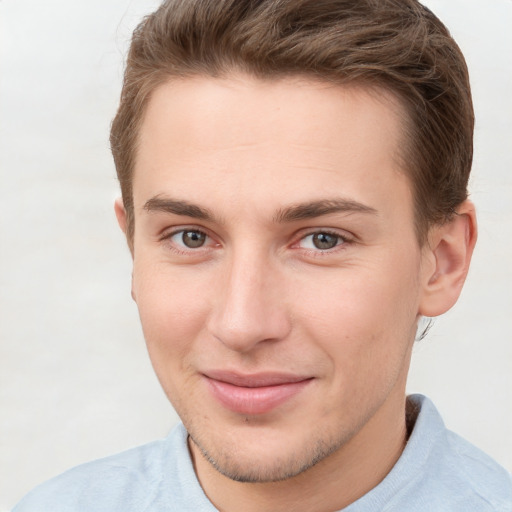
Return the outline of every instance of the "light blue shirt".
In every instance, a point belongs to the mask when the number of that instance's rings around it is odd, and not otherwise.
[[[343,510],[343,512],[512,512],[512,476],[488,456],[446,428],[438,412],[430,400],[420,395],[409,397],[420,409],[406,448],[392,470],[378,486]],[[11,512],[213,512],[217,511],[204,493],[195,475],[187,444],[187,432],[181,423],[164,439],[106,458],[76,467],[33,490]]]

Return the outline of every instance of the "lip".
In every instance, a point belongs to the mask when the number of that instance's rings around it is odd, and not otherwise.
[[[233,412],[246,415],[265,414],[283,404],[302,391],[313,380],[312,377],[270,372],[254,374],[242,374],[234,372],[214,370],[203,374],[209,390],[215,399],[222,405]]]

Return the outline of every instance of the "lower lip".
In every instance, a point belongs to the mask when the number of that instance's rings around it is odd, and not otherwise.
[[[301,391],[313,380],[309,379],[297,382],[269,386],[257,387],[243,387],[212,379],[206,378],[209,388],[214,397],[224,406],[228,409],[239,414],[251,415],[268,413],[284,403],[296,395]]]

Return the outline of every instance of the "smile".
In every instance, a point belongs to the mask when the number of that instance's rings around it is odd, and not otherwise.
[[[263,373],[252,375],[242,375],[230,372],[214,371],[204,375],[207,386],[211,394],[220,404],[233,412],[246,415],[264,414],[269,412],[281,405],[302,391],[313,379],[309,377],[272,373]]]

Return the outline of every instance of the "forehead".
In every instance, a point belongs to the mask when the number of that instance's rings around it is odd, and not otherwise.
[[[398,101],[389,93],[356,86],[343,86],[296,78],[289,78],[271,81],[239,76],[220,79],[202,77],[168,82],[155,90],[149,103],[140,131],[134,178],[134,197],[136,209],[151,197],[173,193],[195,201],[218,201],[254,200],[270,204],[286,196],[293,203],[311,199],[311,195],[323,196],[337,194],[359,200],[379,184],[389,188],[395,180],[399,186],[409,185],[400,171],[398,152],[402,138],[402,110]]]

